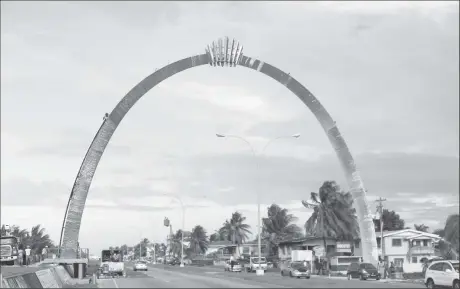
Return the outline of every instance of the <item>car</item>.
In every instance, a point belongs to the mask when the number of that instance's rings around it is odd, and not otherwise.
[[[427,288],[432,288],[440,286],[443,287],[447,287],[459,289],[460,288],[459,277],[459,261],[455,260],[444,260],[440,261],[433,261],[431,265],[428,268],[425,273],[425,284]]]
[[[231,265],[231,261],[226,261],[224,271],[235,272],[241,272],[242,270],[242,264],[239,262],[234,260],[233,271]]]
[[[176,258],[174,258],[170,259],[167,263],[168,265],[177,266],[175,265],[180,265],[181,263],[180,259]]]
[[[373,279],[380,280],[381,276],[377,269],[373,264],[369,263],[362,263],[354,262],[349,265],[349,266],[347,270],[347,276],[348,280],[350,280],[354,278],[359,278],[362,280]]]
[[[268,265],[265,257],[261,257],[259,263],[259,258],[257,257],[251,257],[247,268],[247,272],[255,272],[259,269],[264,270],[262,271],[266,272]]]
[[[286,276],[295,277],[299,278],[304,277],[309,280],[311,276],[311,270],[309,262],[291,262],[287,268],[281,270],[281,276]]]
[[[133,271],[148,271],[148,269],[146,261],[136,261],[133,266]]]

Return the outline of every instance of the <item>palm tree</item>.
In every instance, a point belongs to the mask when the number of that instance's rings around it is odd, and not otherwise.
[[[224,241],[226,240],[226,236],[221,232],[218,231],[220,230],[216,231],[212,234],[211,235],[209,239],[210,239],[210,242],[223,241]]]
[[[26,245],[29,245],[32,250],[36,252],[41,252],[44,247],[46,246],[51,247],[54,245],[52,241],[51,240],[49,235],[45,233],[45,228],[41,228],[41,225],[35,225],[37,226],[33,226],[28,237],[26,237],[26,242],[25,240]]]
[[[335,181],[325,181],[319,190],[319,194],[314,192],[311,193],[311,201],[301,201],[306,208],[312,208],[315,210],[305,224],[306,234],[312,236],[322,236],[325,253],[327,255],[326,237],[330,237],[344,241],[351,241],[359,236],[359,228],[353,205],[353,199],[351,194],[341,192],[340,188]]]
[[[418,231],[424,232],[428,232],[429,227],[424,224],[419,224],[421,225],[415,224],[414,225],[414,229]]]
[[[198,225],[193,228],[190,239],[190,247],[196,255],[200,253],[204,254],[207,251],[209,242],[208,239],[207,234],[205,230],[202,226]]]
[[[225,235],[227,240],[232,242],[232,244],[236,244],[237,246],[236,254],[239,255],[239,246],[248,239],[248,235],[250,234],[250,226],[247,224],[245,224],[246,218],[242,214],[238,212],[234,212],[230,220],[226,220],[223,225],[221,229],[219,230],[220,234]]]
[[[279,206],[273,203],[268,209],[268,217],[263,219],[263,228],[262,233],[263,239],[267,242],[269,254],[273,253],[277,255],[278,246],[279,242],[289,238],[295,237],[297,234],[298,236],[302,229],[295,224],[292,224],[298,219],[293,215],[288,213],[288,210]]]

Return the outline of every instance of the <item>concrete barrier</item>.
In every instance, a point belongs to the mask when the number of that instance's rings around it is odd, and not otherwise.
[[[39,280],[42,286],[41,288],[59,288],[59,285],[57,280],[55,276],[52,272],[52,269],[54,272],[54,268],[50,269],[47,269],[38,271],[35,273]]]
[[[62,265],[58,265],[51,268],[41,270],[31,273],[20,274],[3,278],[2,277],[1,284],[1,288],[64,288],[69,285],[73,285],[75,283],[69,274]]]

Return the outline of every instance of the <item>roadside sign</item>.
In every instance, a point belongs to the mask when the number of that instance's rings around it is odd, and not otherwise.
[[[350,253],[352,252],[351,248],[351,244],[348,242],[337,242],[336,245],[336,252],[346,253]]]

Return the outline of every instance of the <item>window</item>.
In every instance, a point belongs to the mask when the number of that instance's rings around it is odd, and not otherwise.
[[[430,266],[429,269],[429,270],[438,271],[442,271],[443,267],[443,262],[439,262],[441,263],[436,263]]]
[[[394,261],[395,267],[399,267],[399,268],[403,267],[403,265],[404,259],[402,258],[395,258]]]
[[[358,270],[359,268],[359,264],[357,263],[351,263],[350,266],[350,270]]]
[[[412,263],[417,263],[417,257],[412,257]]]
[[[442,271],[444,271],[444,272],[448,270],[452,270],[451,271],[453,270],[451,265],[448,263],[444,262],[443,264]]]
[[[420,246],[421,245],[421,241],[419,240],[418,239],[415,243],[416,246]]]
[[[423,246],[426,247],[428,246],[428,240],[423,240]]]
[[[360,241],[359,240],[355,240],[354,243],[354,247],[358,249],[360,248]]]
[[[381,238],[377,238],[377,244],[378,248],[381,248]]]
[[[400,239],[392,239],[392,246],[395,247],[401,247],[402,245],[402,240]]]

